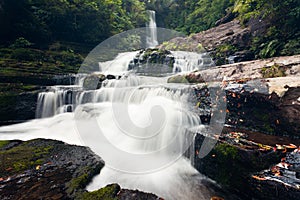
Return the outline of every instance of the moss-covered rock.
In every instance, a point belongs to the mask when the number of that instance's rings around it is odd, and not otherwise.
[[[121,189],[118,184],[113,184],[93,192],[87,192],[85,188],[95,175],[100,173],[100,171],[104,165],[104,162],[88,148],[73,145],[69,145],[62,142],[50,140],[36,139],[24,142],[20,141],[0,141],[0,199],[68,199],[91,200],[98,199],[109,200],[118,199],[122,200],[129,199],[145,199],[155,200],[159,198],[155,195],[143,192]]]
[[[204,136],[200,135],[196,135],[196,145],[195,143],[196,153],[194,163],[197,170],[207,176],[219,183],[226,189],[230,191],[237,192],[243,199],[247,199],[252,196],[251,191],[251,179],[253,173],[269,168],[273,164],[279,162],[283,155],[282,152],[274,152],[272,148],[268,148],[268,150],[261,148],[260,150],[259,144],[251,146],[251,142],[247,143],[243,142],[246,141],[241,139],[240,143],[235,141],[240,139],[231,137],[227,138],[220,137],[220,139],[210,153],[205,157],[201,159],[197,157],[197,152],[199,153],[200,148],[204,140]]]
[[[121,189],[119,185],[115,184],[110,184],[112,185],[107,185],[107,186],[96,191],[90,192],[86,192],[81,195],[82,196],[77,197],[78,200],[86,200],[95,199],[116,200],[118,199],[117,196],[118,193]]]
[[[95,174],[98,174],[104,165],[102,160],[97,156],[91,152],[88,148],[64,144],[66,143],[50,140],[35,139],[27,142],[17,141],[5,141],[1,142],[3,146],[0,149],[0,198],[3,199],[7,198],[14,199],[38,199],[42,198],[61,199],[72,199],[83,192],[85,187]]]
[[[275,64],[269,67],[263,67],[261,70],[261,72],[263,76],[263,78],[271,78],[282,77],[286,76],[285,71],[287,70],[286,67],[282,66],[279,65],[279,64]]]
[[[168,72],[168,73],[172,72],[173,67],[175,60],[175,59],[170,51],[162,49],[153,49],[149,48],[139,52],[132,62],[129,65],[129,70],[133,70],[131,69],[137,70],[138,73],[145,73],[153,70],[154,67],[157,71],[163,70],[164,73]]]
[[[166,81],[169,83],[184,83],[188,84],[191,83],[189,84],[200,83],[205,83],[205,81],[200,74],[189,73],[191,74],[181,75],[176,75],[171,77]]]

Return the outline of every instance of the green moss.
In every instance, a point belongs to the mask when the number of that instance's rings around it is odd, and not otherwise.
[[[265,112],[261,112],[260,110],[255,110],[252,112],[254,117],[255,117],[257,122],[260,122],[254,125],[258,126],[260,127],[254,127],[255,129],[259,129],[261,131],[265,132],[269,134],[273,134],[275,131],[273,127],[271,125],[272,120],[270,115],[269,114]]]
[[[233,54],[238,50],[234,45],[225,43],[221,45],[216,48],[214,54],[213,52],[212,56],[217,66],[221,65],[228,64],[227,59],[227,57]]]
[[[104,200],[115,200],[117,199],[116,196],[120,188],[118,185],[114,184],[112,184],[93,192],[87,192],[81,195],[78,199],[83,200],[91,200],[95,199]]]
[[[178,75],[176,76],[170,77],[167,82],[170,83],[189,83],[187,79],[186,80],[185,76]]]
[[[42,164],[50,153],[50,152],[53,147],[49,146],[34,147],[29,144],[31,143],[25,142],[24,143],[5,151],[0,151],[0,159],[2,164],[0,166],[0,177],[5,177],[10,175],[20,173],[25,170],[34,168],[38,165]]]
[[[67,186],[67,193],[70,195],[68,196],[82,197],[82,196],[84,189],[89,182],[90,182],[94,175],[98,174],[103,166],[104,165],[97,165],[99,166],[90,167],[86,167],[77,170],[80,171],[80,172],[78,176],[72,179],[66,184]]]
[[[280,77],[284,77],[286,76],[285,72],[285,68],[284,67],[277,64],[272,65],[274,66],[267,67],[263,67],[261,70],[261,71],[263,78],[271,78]]]
[[[234,184],[239,184],[237,183],[241,181],[241,176],[243,169],[243,167],[239,160],[240,159],[237,147],[224,143],[218,143],[208,156],[206,156],[203,160],[203,171],[209,176],[221,184],[226,187],[231,185]]]
[[[237,159],[238,157],[238,152],[237,147],[232,146],[224,143],[217,145],[215,149],[216,153],[218,153],[222,158],[223,160],[223,158],[227,160],[228,159]]]
[[[0,141],[0,149],[4,147],[11,142],[7,141]]]

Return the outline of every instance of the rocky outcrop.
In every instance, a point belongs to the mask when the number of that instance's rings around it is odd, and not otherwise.
[[[27,142],[17,141],[0,141],[0,198],[4,200],[13,199],[103,199],[118,199],[122,200],[131,199],[159,199],[154,195],[141,192],[122,189],[116,184],[111,185],[94,192],[88,192],[84,189],[94,175],[98,174],[104,165],[103,160],[92,152],[89,148],[85,147],[70,145],[58,141],[39,139],[35,139]]]
[[[254,130],[268,134],[282,136],[287,136],[293,138],[300,138],[299,131],[300,125],[299,127],[300,121],[299,117],[300,113],[300,103],[297,99],[300,94],[300,87],[291,88],[286,92],[284,96],[280,98],[276,93],[269,94],[259,93],[252,91],[255,89],[248,91],[245,89],[246,85],[239,84],[235,86],[240,88],[240,92],[232,89],[227,90],[227,114],[226,123],[232,126],[250,130]]]
[[[300,187],[299,182],[300,174],[300,149],[298,148],[293,151],[294,152],[287,153],[286,157],[282,158],[280,163],[273,166],[269,169],[252,175],[252,180],[253,190],[252,190],[255,195],[262,199],[269,199],[273,200],[280,199],[300,199]],[[294,145],[289,145],[291,149]]]
[[[300,198],[300,189],[296,187],[290,187],[289,185],[291,181],[298,184],[299,179],[296,176],[294,171],[293,177],[287,174],[276,178],[279,180],[263,179],[263,175],[259,175],[256,173],[262,170],[267,170],[270,166],[275,165],[280,162],[287,152],[293,151],[300,144],[300,140],[295,140],[285,137],[280,137],[268,136],[256,132],[246,131],[230,128],[225,128],[212,151],[205,157],[201,159],[198,157],[201,146],[204,140],[204,136],[200,134],[196,135],[194,165],[197,170],[202,173],[221,184],[224,188],[237,194],[242,199],[251,199],[255,198],[260,199],[289,199],[287,198],[296,199]],[[290,163],[298,169],[299,161],[293,159]],[[265,171],[261,174],[268,173]],[[291,145],[292,142],[296,144]],[[287,155],[290,156],[289,152]]]
[[[200,172],[215,180],[225,188],[235,193],[243,199],[300,199],[299,180],[299,150],[295,150],[300,144],[299,126],[300,106],[300,82],[299,78],[300,56],[283,57],[245,62],[217,67],[192,73],[176,75],[168,81],[188,84],[187,77],[199,77],[197,86],[199,89],[195,91],[197,108],[201,110],[209,110],[210,99],[209,91],[205,92],[201,86],[206,85],[202,82],[207,82],[208,87],[217,83],[226,90],[227,114],[225,124],[222,134],[211,138],[216,144],[211,152],[205,158],[199,159],[201,146],[205,138],[202,133],[197,134],[195,140],[194,158],[193,162],[196,169]],[[199,79],[201,77],[205,80]]]
[[[161,49],[175,50],[179,50],[197,52],[203,52],[204,49],[210,53],[214,60],[217,65],[221,65],[230,62],[226,59],[231,56],[231,59],[237,61],[243,61],[250,60],[254,59],[254,55],[250,51],[246,51],[250,45],[251,39],[251,32],[250,28],[244,28],[238,20],[232,20],[232,21],[222,24],[218,26],[202,32],[183,38],[175,38],[165,43],[160,46]]]
[[[196,75],[199,74],[203,77],[205,77],[205,81],[209,82],[212,81],[230,81],[246,79],[275,78],[273,77],[284,76],[295,77],[299,76],[300,70],[300,55],[296,55],[294,56],[290,56],[270,58],[271,59],[257,60],[244,62],[232,64],[224,65],[197,72],[195,72]],[[279,74],[273,72],[275,70],[283,72]],[[274,70],[270,70],[268,74],[266,70],[273,68]]]
[[[92,73],[94,74],[87,75],[84,79],[83,84],[83,88],[87,90],[92,90],[99,89],[101,88],[104,81],[106,80],[110,80],[119,78],[121,77],[117,77],[114,75],[109,74],[107,75],[96,73]]]
[[[104,200],[108,199],[125,200],[151,200],[162,200],[162,198],[160,198],[153,194],[141,192],[142,191],[134,190],[123,189],[117,184],[110,184],[112,185],[108,185],[105,187],[96,191],[88,193],[84,193],[79,199],[88,199],[86,200],[93,199],[102,199]]]
[[[97,156],[90,151],[87,147],[83,147],[68,145],[62,142],[47,140],[37,139],[28,142],[16,141],[9,142],[1,147],[1,166],[0,175],[1,179],[0,184],[0,195],[1,199],[50,199],[67,199],[74,198],[79,192],[84,190],[85,185],[89,182],[94,175],[99,173],[101,168],[104,166],[104,162]]]
[[[153,74],[166,73],[171,73],[173,69],[173,65],[175,61],[175,59],[171,52],[167,50],[159,49],[155,49],[147,48],[149,49],[142,50],[137,54],[133,61],[130,62],[128,69],[130,70],[134,70],[137,72],[135,73],[144,74],[148,74],[155,73]]]
[[[208,85],[212,82],[222,82],[221,87],[225,88],[227,99],[227,113],[226,124],[236,127],[259,131],[268,134],[283,136],[283,135],[295,138],[300,138],[299,132],[299,128],[300,103],[299,99],[300,95],[300,81],[299,77],[300,67],[300,55],[295,56],[272,58],[273,59],[260,60],[238,63],[229,65],[225,65],[187,74],[175,75],[167,80],[171,83],[197,83],[202,86],[205,81]],[[199,99],[198,105],[202,105],[203,100]]]

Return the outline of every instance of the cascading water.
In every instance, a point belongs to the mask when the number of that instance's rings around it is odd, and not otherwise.
[[[167,84],[167,77],[140,77],[128,75],[119,80],[107,80],[99,90],[82,90],[79,85],[72,88],[68,86],[54,86],[48,92],[44,92],[39,95],[39,117],[51,117],[21,124],[0,128],[0,139],[22,139],[45,138],[61,140],[68,143],[82,145],[87,145],[105,161],[106,165],[88,186],[87,190],[95,190],[112,183],[119,183],[123,188],[136,189],[154,193],[167,199],[208,199],[212,196],[211,189],[202,183],[209,181],[194,169],[189,160],[182,156],[186,151],[185,145],[193,140],[195,135],[190,133],[195,129],[199,132],[203,129],[198,116],[189,106],[189,95],[184,91],[190,86]],[[121,131],[114,115],[114,104],[128,102],[128,115],[135,125],[146,127],[149,122],[151,109],[156,106],[163,107],[165,115],[163,128],[152,138],[151,128],[144,128],[140,130],[136,130],[127,125],[131,135],[127,135]],[[135,154],[145,154],[157,151],[167,146],[171,147],[166,151],[136,162],[122,158],[118,153],[104,149],[99,149],[100,145],[106,147],[109,143],[124,152]],[[108,142],[93,139],[93,134],[98,134],[96,128],[89,123],[94,117]],[[149,166],[153,167],[155,171],[135,174],[125,170],[135,168],[140,172]],[[76,110],[72,113],[65,113],[62,109],[67,105],[72,105]],[[81,127],[84,129],[78,137],[77,130]],[[144,140],[136,139],[136,136],[152,139]],[[166,163],[160,166],[155,164],[166,160]],[[118,56],[115,62],[111,62],[111,66],[118,62]],[[119,167],[124,170],[115,169]],[[124,68],[119,68],[122,72]],[[83,137],[92,139],[83,139]]]
[[[173,68],[173,72],[190,72],[195,70],[199,70],[199,69],[203,70],[214,65],[214,63],[213,61],[207,53],[204,53],[200,54],[195,52],[179,51],[172,51],[172,55],[174,56],[175,60],[174,66]]]
[[[147,33],[148,33],[147,38],[147,47],[152,48],[158,45],[157,34],[156,15],[155,17],[155,11],[150,10],[148,11],[149,15],[149,18],[150,20],[148,24],[147,25],[147,30],[148,28]]]
[[[112,183],[119,183],[123,188],[136,189],[154,193],[166,199],[195,199],[199,200],[210,199],[214,191],[205,183],[210,181],[194,169],[192,165],[194,154],[194,148],[190,149],[189,155],[183,156],[188,150],[189,144],[194,145],[195,133],[204,131],[205,127],[201,123],[197,112],[192,107],[189,92],[191,88],[189,85],[167,84],[167,77],[134,76],[127,72],[128,65],[138,52],[126,52],[118,55],[114,60],[99,63],[99,67],[103,74],[125,75],[121,78],[103,81],[101,88],[96,90],[85,90],[83,86],[85,80],[83,75],[79,76],[75,86],[55,86],[48,88],[47,92],[40,93],[38,99],[37,118],[43,118],[20,124],[0,128],[0,140],[8,140],[17,139],[28,140],[36,138],[56,139],[67,143],[88,146],[105,161],[105,166],[87,187],[88,190],[95,190]],[[203,54],[180,52],[172,52],[175,58],[174,72],[185,72],[210,66],[212,62]],[[155,11],[149,11],[150,19],[148,28],[149,34],[147,45],[152,48],[157,45]],[[159,129],[150,125],[153,123],[159,123]],[[99,140],[99,135],[102,135],[102,140]],[[125,104],[126,110],[122,109]],[[133,157],[125,157],[129,155]],[[189,160],[189,156],[193,157]]]

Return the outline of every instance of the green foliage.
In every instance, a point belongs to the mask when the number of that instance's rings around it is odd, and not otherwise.
[[[148,8],[157,11],[158,25],[168,28],[177,30],[183,32],[187,34],[196,33],[205,30],[214,26],[216,21],[221,18],[226,14],[226,9],[233,5],[229,0],[196,0],[198,1],[190,0],[180,0],[176,1],[168,0],[151,0],[146,2]]]
[[[262,58],[266,58],[275,56],[277,52],[280,45],[279,41],[277,39],[275,40],[269,41],[266,43],[261,44],[260,47],[262,47],[262,48],[259,53],[259,56]]]
[[[15,59],[19,61],[30,61],[39,60],[44,56],[42,51],[37,50],[21,48],[17,48],[19,49],[16,49],[12,52],[11,57],[13,59]]]
[[[299,45],[300,37],[299,33],[300,29],[300,1],[296,0],[231,0],[235,3],[233,11],[239,14],[239,18],[245,25],[250,19],[254,19],[258,20],[265,25],[267,25],[267,29],[265,32],[253,39],[251,49],[254,51],[258,58],[265,58],[282,55],[291,55],[299,53]]]
[[[0,141],[0,149],[4,147],[8,144],[9,144],[9,141]]]
[[[40,46],[55,40],[69,41],[94,44],[100,42],[113,35],[132,28],[137,27],[144,26],[146,19],[145,4],[137,0],[73,0],[2,0],[0,4],[0,42],[3,43],[11,42],[21,37],[24,37]]]
[[[16,40],[11,46],[13,48],[24,48],[32,46],[33,44],[24,38],[22,37],[21,37],[17,39]]]
[[[300,54],[300,42],[299,38],[295,39],[289,40],[286,44],[285,43],[281,52],[284,55],[293,55]]]
[[[239,50],[236,47],[230,44],[225,44],[218,46],[215,51],[214,55],[215,61],[217,65],[221,65],[228,64],[227,60],[226,59],[227,57],[231,55],[236,51]]]

